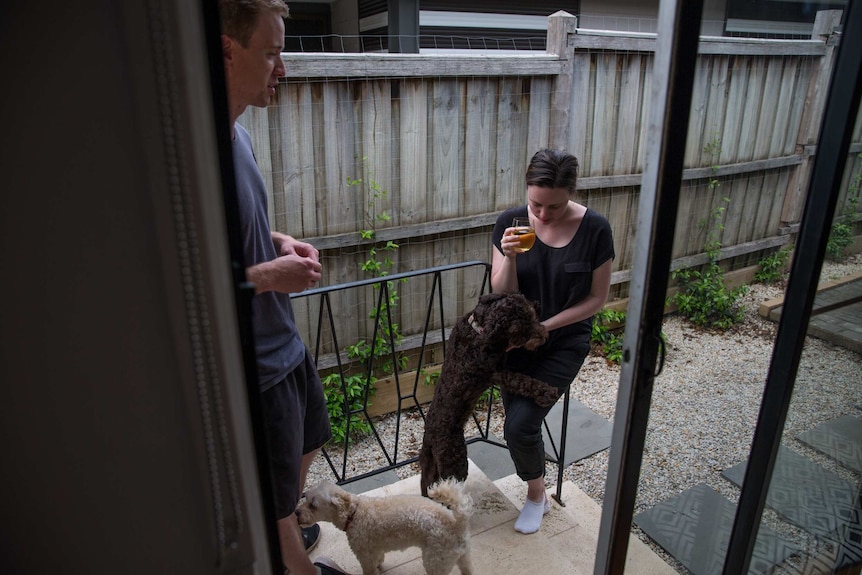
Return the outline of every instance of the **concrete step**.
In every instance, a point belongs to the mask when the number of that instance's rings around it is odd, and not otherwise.
[[[555,500],[551,499],[551,510],[544,518],[540,532],[559,550],[571,567],[566,573],[587,574],[592,575],[594,567],[601,513],[601,507],[585,493],[568,481],[563,483],[561,498],[565,506],[560,506]],[[626,573],[641,575],[673,575],[678,572],[669,565],[647,545],[632,534],[629,541],[626,559]],[[526,484],[514,475],[495,481],[495,485],[519,509],[526,495]]]
[[[528,573],[547,573],[592,574],[601,508],[570,482],[563,486],[563,497],[566,507],[561,507],[553,500],[551,511],[545,516],[541,530],[536,534],[525,535],[515,532],[513,527],[525,494],[525,485],[515,476],[509,476],[493,482],[471,460],[466,489],[473,499],[474,512],[470,525],[474,574],[521,575]],[[346,535],[329,523],[321,523],[322,536],[320,543],[312,553],[312,559],[325,554],[350,573],[359,574],[361,569],[347,542]],[[637,538],[633,538],[629,547],[628,564],[632,573],[648,575],[671,574],[676,573]],[[418,547],[386,553],[382,571],[388,575],[421,575],[425,574]],[[369,496],[384,496],[397,493],[420,493],[418,475],[363,493]]]

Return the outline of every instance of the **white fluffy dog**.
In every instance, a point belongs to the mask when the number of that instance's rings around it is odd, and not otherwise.
[[[469,518],[472,513],[472,500],[463,490],[463,484],[454,480],[449,480],[438,483],[428,491],[431,499],[418,495],[396,495],[384,497],[374,497],[352,494],[329,482],[322,482],[308,491],[305,499],[295,510],[300,525],[307,525],[320,521],[327,521],[346,533],[348,541],[362,568],[363,575],[378,575],[386,552],[416,546],[421,547],[423,564],[428,575],[448,575],[457,563],[462,575],[471,575],[469,528]]]

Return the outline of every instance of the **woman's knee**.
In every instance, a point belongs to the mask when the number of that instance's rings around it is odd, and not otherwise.
[[[521,421],[506,418],[504,425],[504,437],[507,443],[511,446],[526,448],[542,443],[541,422],[537,425],[528,425]]]

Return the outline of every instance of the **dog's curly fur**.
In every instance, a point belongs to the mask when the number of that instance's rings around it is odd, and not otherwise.
[[[300,525],[308,525],[320,521],[327,521],[346,532],[348,541],[362,568],[363,575],[378,575],[386,552],[416,546],[421,547],[423,564],[428,575],[448,575],[457,563],[462,575],[471,575],[469,519],[472,513],[472,499],[464,492],[462,483],[454,481],[443,481],[429,490],[431,499],[417,495],[396,495],[385,497],[371,497],[349,493],[331,482],[324,481],[309,490],[295,512]]]
[[[534,350],[548,339],[547,331],[538,319],[537,306],[518,293],[506,294],[488,294],[480,297],[477,306],[457,322],[450,335],[442,368],[425,421],[425,431],[419,456],[422,495],[427,495],[429,486],[442,479],[453,477],[461,481],[466,479],[468,471],[467,450],[463,432],[464,426],[480,395],[494,384],[507,391],[532,398],[541,406],[552,406],[560,394],[558,389],[534,378],[504,369],[507,350],[518,347]]]

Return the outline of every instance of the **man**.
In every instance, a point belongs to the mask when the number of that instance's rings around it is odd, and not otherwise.
[[[294,575],[346,575],[327,560],[311,563],[306,551],[317,542],[319,526],[304,532],[300,529],[294,512],[302,492],[309,467],[320,448],[330,439],[331,433],[323,390],[312,356],[298,334],[288,293],[301,291],[316,284],[322,275],[317,251],[313,246],[269,229],[265,185],[254,158],[249,135],[236,121],[248,106],[266,107],[274,94],[279,78],[286,74],[280,55],[284,40],[284,19],[289,13],[283,0],[219,0],[222,34],[222,43],[242,236],[247,278],[255,287],[252,309],[258,376],[261,387],[263,411],[274,483],[280,547],[285,566]]]

